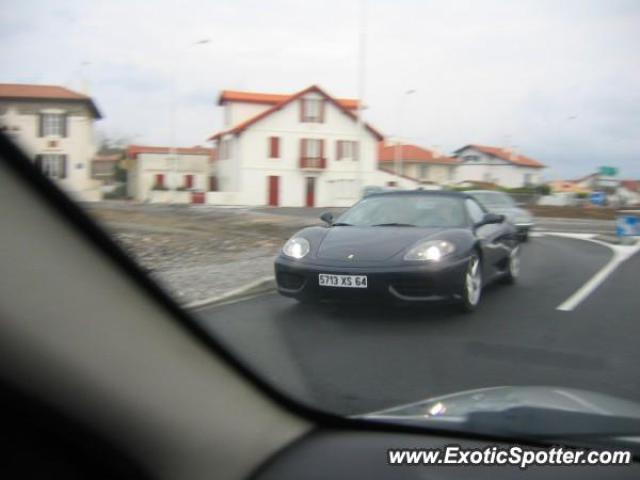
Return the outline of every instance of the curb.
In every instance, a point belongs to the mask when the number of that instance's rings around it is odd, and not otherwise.
[[[183,307],[190,310],[205,307],[237,302],[246,299],[256,296],[277,291],[276,290],[275,276],[267,276],[258,279],[245,285],[219,295],[210,298],[189,303],[184,305]]]
[[[634,245],[637,243],[637,239],[633,237],[620,237],[612,235],[597,235],[592,238],[596,240],[616,245]]]

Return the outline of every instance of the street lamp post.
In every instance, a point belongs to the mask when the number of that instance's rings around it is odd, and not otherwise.
[[[397,128],[398,134],[396,140],[394,151],[394,170],[397,175],[401,175],[402,173],[401,143],[401,139],[403,131],[402,127],[403,121],[403,109],[406,98],[410,95],[414,94],[417,91],[413,89],[409,89],[403,93],[403,94],[400,98],[398,108],[398,123]]]
[[[178,55],[178,57],[174,63],[172,98],[171,105],[171,145],[169,154],[173,161],[173,176],[172,188],[173,192],[172,199],[175,202],[177,198],[178,180],[178,165],[179,161],[177,151],[178,108],[178,93],[179,77],[182,55]],[[189,48],[210,43],[210,39],[206,38],[188,44],[184,49],[177,53],[181,53]]]

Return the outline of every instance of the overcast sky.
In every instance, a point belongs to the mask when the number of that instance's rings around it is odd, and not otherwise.
[[[599,165],[620,166],[623,178],[640,177],[640,1],[584,0],[481,1],[370,0],[366,2],[366,54],[365,99],[367,120],[387,135],[400,135],[412,142],[449,152],[468,143],[510,146],[549,165],[546,178],[569,178],[590,172]],[[1,0],[0,33],[0,82],[61,84],[81,91],[84,78],[105,118],[98,123],[99,129],[113,137],[128,136],[135,143],[167,145],[171,142],[171,100],[175,87],[179,100],[177,136],[180,145],[204,144],[206,137],[221,128],[221,109],[215,105],[219,90],[230,89],[290,93],[316,83],[335,96],[356,97],[360,1],[258,1],[126,0],[92,1]],[[402,102],[405,90],[417,90]],[[202,39],[209,39],[210,43],[195,45]]]

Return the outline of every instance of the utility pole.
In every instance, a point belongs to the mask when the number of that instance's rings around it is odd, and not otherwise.
[[[397,175],[402,175],[402,164],[401,145],[403,130],[403,108],[405,100],[408,96],[413,94],[416,92],[413,88],[405,91],[399,100],[398,106],[398,110],[397,129],[398,133],[395,144],[394,153],[394,170]]]

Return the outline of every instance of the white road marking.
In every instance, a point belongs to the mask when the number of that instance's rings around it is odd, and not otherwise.
[[[566,311],[570,311],[574,309],[596,289],[616,270],[618,266],[640,250],[640,244],[632,245],[615,245],[593,239],[597,234],[562,233],[558,232],[543,232],[535,236],[547,236],[547,235],[573,238],[596,243],[608,247],[613,251],[613,255],[610,261],[602,268],[587,282],[556,308],[557,310]]]

